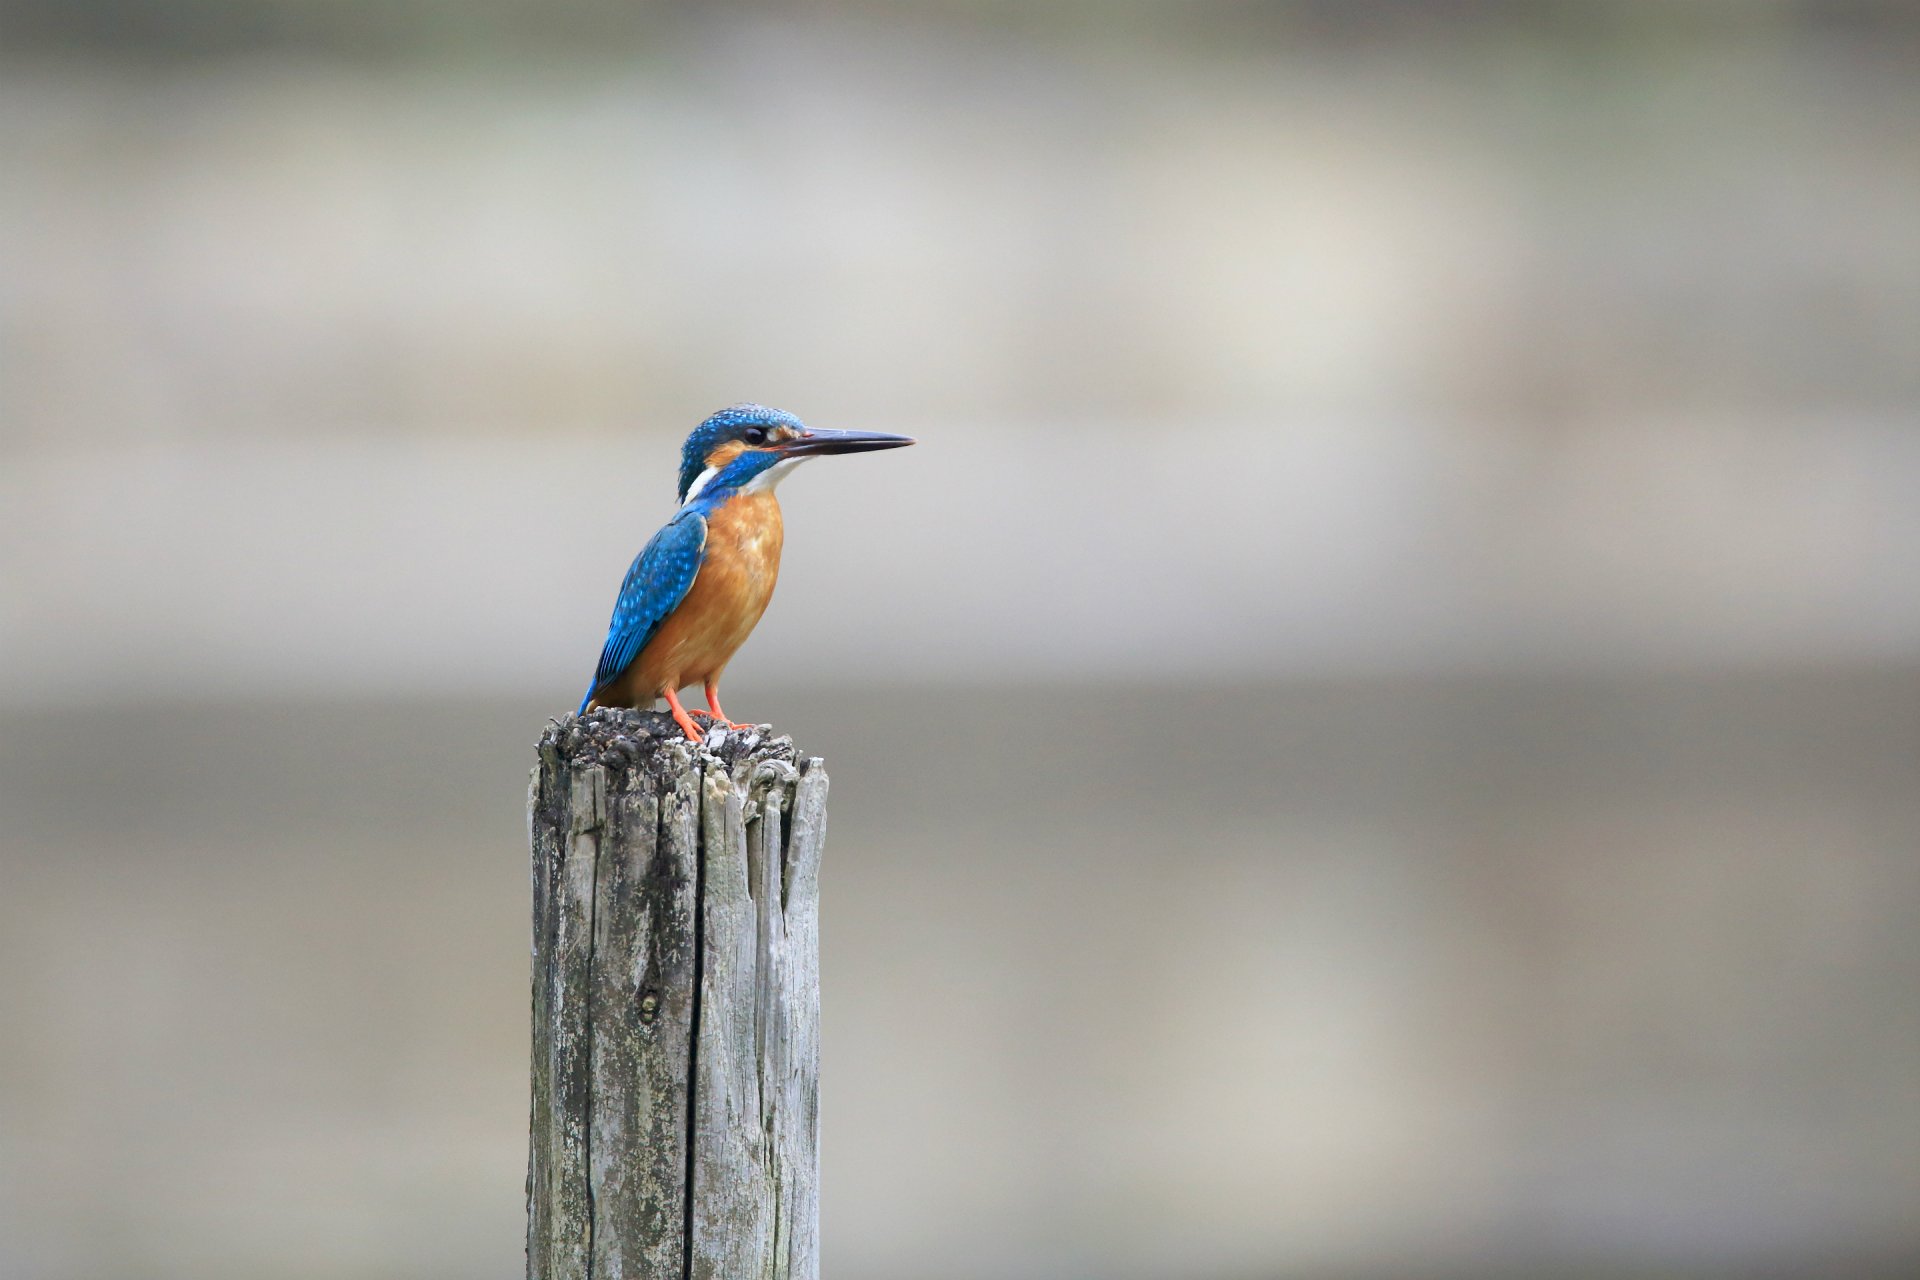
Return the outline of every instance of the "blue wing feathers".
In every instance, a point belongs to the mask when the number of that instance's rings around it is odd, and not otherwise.
[[[618,678],[636,659],[662,623],[685,596],[699,573],[708,527],[701,511],[685,507],[658,531],[632,563],[621,587],[593,683],[580,706],[582,713],[596,694]]]

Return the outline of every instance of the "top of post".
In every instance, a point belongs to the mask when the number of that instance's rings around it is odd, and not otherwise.
[[[599,765],[617,776],[654,756],[661,747],[678,744],[694,758],[702,757],[719,762],[731,771],[744,763],[777,760],[797,767],[802,761],[790,737],[774,734],[770,725],[754,725],[732,730],[715,725],[700,743],[689,742],[677,723],[666,712],[615,707],[606,707],[549,720],[538,745],[542,758],[578,769]]]

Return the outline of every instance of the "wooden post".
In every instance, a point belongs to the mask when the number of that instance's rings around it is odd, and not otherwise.
[[[818,868],[825,831],[827,775],[819,759],[798,759],[790,740],[758,729],[714,735],[696,749],[662,713],[605,708],[552,723],[541,739],[529,797],[533,900],[532,1062],[527,1261],[528,1280],[818,1280]]]

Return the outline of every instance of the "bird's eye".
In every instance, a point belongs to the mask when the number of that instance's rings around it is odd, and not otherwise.
[[[760,445],[765,443],[768,437],[766,428],[755,426],[747,429],[743,434],[745,440],[749,443],[755,445]]]

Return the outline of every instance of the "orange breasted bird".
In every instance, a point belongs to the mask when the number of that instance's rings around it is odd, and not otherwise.
[[[747,403],[719,411],[700,424],[685,442],[679,478],[679,509],[634,560],[622,584],[593,683],[579,707],[649,707],[662,696],[687,737],[697,741],[703,736],[678,697],[679,689],[702,684],[712,720],[736,728],[720,708],[717,685],[728,663],[762,616],[774,590],[783,543],[783,523],[774,488],[800,463],[816,456],[895,448],[915,443],[911,438],[878,433],[814,430],[790,414]]]

